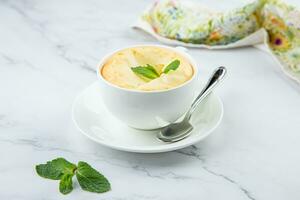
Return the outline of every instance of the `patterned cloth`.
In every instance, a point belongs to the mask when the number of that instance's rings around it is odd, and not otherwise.
[[[177,0],[162,0],[153,4],[142,16],[142,20],[150,25],[154,32],[160,36],[166,38],[176,41],[180,41],[189,44],[195,44],[211,46],[221,46],[233,44],[254,33],[263,28],[267,33],[267,41],[265,41],[269,49],[277,58],[280,62],[287,66],[292,73],[298,73],[297,78],[300,77],[300,11],[294,7],[281,2],[277,0],[258,0],[248,4],[243,7],[224,13],[214,12],[195,3]]]
[[[260,18],[261,16],[262,25],[266,30],[268,34],[269,38],[268,43],[269,48],[284,62],[295,72],[300,72],[300,12],[293,7],[277,1],[272,0],[267,2],[261,12]]]

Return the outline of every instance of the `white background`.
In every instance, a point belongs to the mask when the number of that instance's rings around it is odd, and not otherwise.
[[[229,69],[228,78],[216,92],[223,99],[225,112],[223,121],[219,127],[210,137],[194,146],[174,152],[148,155],[119,152],[97,145],[82,136],[71,121],[71,106],[74,99],[79,92],[96,80],[95,68],[97,63],[104,54],[128,45],[150,43],[157,43],[154,39],[143,33],[132,30],[130,26],[141,12],[152,1],[138,0],[102,0],[48,0],[0,0],[0,7],[0,199],[7,200],[99,199],[116,200],[133,200],[137,199],[154,200],[178,199],[235,200],[283,200],[300,200],[300,172],[300,86],[286,77],[269,55],[251,47],[231,50],[214,51],[195,49],[190,50],[191,55],[197,60],[201,76],[204,81],[216,66],[224,65]],[[35,174],[34,166],[57,157],[64,157],[74,162],[81,160],[87,161],[106,175],[112,184],[112,191],[104,194],[94,194],[82,191],[76,182],[74,191],[65,197],[58,192],[58,182],[40,178]],[[205,5],[221,9],[240,4],[240,1],[206,1]]]

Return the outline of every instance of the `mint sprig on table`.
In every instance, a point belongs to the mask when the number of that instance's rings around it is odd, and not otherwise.
[[[142,78],[146,79],[146,80],[150,79],[151,80],[155,79],[161,76],[162,73],[164,73],[166,74],[170,72],[171,70],[175,71],[179,66],[180,65],[180,61],[176,59],[176,60],[173,61],[166,66],[165,66],[163,71],[160,73],[158,73],[152,65],[148,64],[147,64],[144,66],[131,67],[131,69],[134,73]]]
[[[75,174],[77,179],[77,180],[81,188],[86,191],[98,193],[101,193],[109,191],[111,189],[109,181],[103,175],[93,168],[87,163],[79,160],[77,167],[75,164],[69,162],[63,158],[58,158],[51,161],[49,161],[45,164],[40,164],[35,166],[37,174],[44,178],[55,180],[60,180],[59,185],[59,190],[62,194],[66,194],[70,193],[73,189],[73,183],[72,179]]]

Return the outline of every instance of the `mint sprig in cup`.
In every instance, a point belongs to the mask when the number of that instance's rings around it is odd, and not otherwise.
[[[155,70],[155,67],[149,64],[147,64],[144,66],[131,67],[131,70],[137,75],[143,79],[150,80],[152,80],[158,78],[163,74],[166,74],[173,70],[174,71],[178,68],[180,64],[180,60],[176,59],[163,68],[163,71],[160,73]]]

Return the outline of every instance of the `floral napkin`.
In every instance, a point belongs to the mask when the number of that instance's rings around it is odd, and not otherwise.
[[[257,44],[264,44],[263,49],[270,53],[280,64],[284,72],[290,77],[300,83],[300,11],[293,7],[277,0],[260,0],[254,1],[240,8],[235,9],[225,13],[216,12],[192,1],[174,0],[163,0],[156,2],[147,9],[134,26],[147,32],[162,42],[175,45],[213,49],[219,49],[234,48],[244,46],[255,45],[261,49],[262,45]]]

